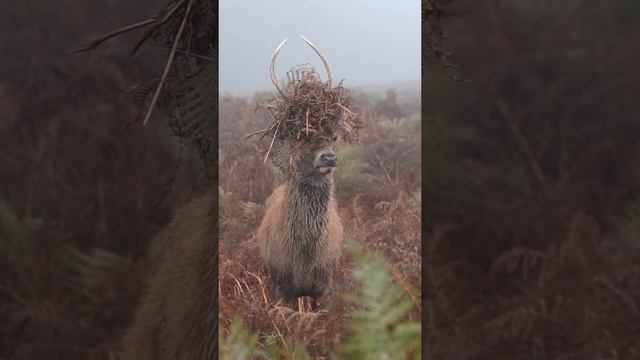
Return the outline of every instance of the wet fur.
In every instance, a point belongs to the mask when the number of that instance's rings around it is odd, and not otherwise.
[[[327,175],[320,178],[309,176],[290,179],[276,188],[266,203],[266,213],[256,234],[257,241],[273,282],[277,296],[289,301],[301,296],[319,297],[325,294],[331,286],[333,273],[339,259],[343,237],[342,227],[338,216],[333,184],[332,175]]]
[[[122,346],[122,360],[160,360],[169,359],[192,360],[213,359],[217,358],[217,270],[215,266],[217,259],[217,241],[216,236],[217,220],[214,196],[206,196],[192,202],[178,212],[174,220],[162,234],[160,256],[155,267],[156,272],[150,280],[133,322],[126,333]]]

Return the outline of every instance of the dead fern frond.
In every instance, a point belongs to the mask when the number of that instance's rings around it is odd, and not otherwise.
[[[217,10],[212,2],[207,0],[172,0],[166,5],[151,19],[115,31],[78,50],[83,51],[92,49],[108,39],[128,31],[151,25],[132,50],[132,55],[144,44],[151,40],[159,47],[170,49],[161,75],[153,79],[143,82],[137,93],[139,104],[141,95],[144,98],[151,95],[150,84],[154,86],[153,94],[142,119],[143,126],[149,121],[156,106],[160,108],[169,118],[171,133],[186,144],[194,147],[204,164],[203,168],[206,181],[212,183],[216,181],[217,171],[216,143],[217,133],[215,118],[217,110],[217,68],[210,63],[217,58],[217,45],[218,37],[213,24],[217,24]]]
[[[533,334],[541,327],[550,325],[557,327],[560,322],[556,319],[541,311],[532,306],[519,307],[503,312],[499,315],[486,323],[483,329],[493,343],[506,339],[512,340],[523,339],[531,339]]]
[[[524,247],[518,247],[504,252],[492,263],[491,272],[494,273],[500,270],[504,270],[509,276],[516,275],[517,272],[525,281],[533,279],[535,274],[539,271],[542,265],[545,261],[551,261],[551,258],[543,252]]]

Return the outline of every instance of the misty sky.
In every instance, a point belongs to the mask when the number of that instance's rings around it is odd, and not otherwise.
[[[315,66],[325,81],[326,73],[319,58],[298,35],[304,35],[321,49],[330,62],[335,80],[345,79],[345,86],[377,85],[401,81],[418,81],[420,77],[420,2],[416,0],[392,0],[382,1],[360,0],[220,0],[219,41],[220,91],[234,93],[257,90],[272,90],[268,69],[270,57],[275,49],[284,38],[289,38],[276,60],[276,71],[280,79],[284,79],[289,68],[295,65],[309,62]]]

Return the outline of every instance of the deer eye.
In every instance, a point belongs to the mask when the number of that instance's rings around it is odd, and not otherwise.
[[[338,135],[334,135],[332,139],[333,142],[337,142],[339,138]]]

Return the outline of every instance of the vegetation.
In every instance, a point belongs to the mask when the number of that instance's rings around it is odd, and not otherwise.
[[[455,82],[437,71],[425,74],[422,126],[424,130],[423,167],[426,172],[424,187],[426,286],[423,295],[427,307],[424,332],[426,353],[433,359],[631,359],[639,358],[640,316],[636,309],[640,296],[637,279],[640,256],[637,207],[640,191],[638,135],[640,131],[637,66],[640,56],[635,40],[640,32],[640,9],[637,1],[598,2],[582,0],[540,3],[536,1],[486,0],[480,1],[458,1],[453,5],[466,14],[448,22],[447,31],[456,50],[451,58],[470,82]]]
[[[392,277],[382,259],[370,253],[366,253],[361,249],[356,249],[357,265],[353,273],[354,279],[357,285],[356,294],[346,296],[353,303],[363,308],[353,311],[350,327],[354,335],[348,339],[342,351],[343,358],[358,359],[421,359],[421,323],[414,321],[401,321],[413,309],[414,303],[409,299],[403,299],[403,291],[402,286],[392,283]],[[359,246],[356,242],[352,242],[351,248]]]
[[[0,283],[0,359],[114,359],[116,347],[132,317],[147,275],[154,270],[153,256],[158,250],[154,241],[177,207],[202,192],[200,152],[177,144],[160,111],[155,111],[146,127],[126,125],[136,120],[141,110],[134,92],[127,92],[137,81],[159,76],[165,51],[151,46],[142,47],[135,58],[127,55],[132,43],[128,36],[113,38],[98,51],[71,56],[67,52],[97,35],[150,16],[158,4],[151,1],[94,3],[71,1],[56,5],[25,1],[0,14],[3,33],[0,43],[6,57],[0,80]],[[218,137],[238,144],[222,143],[219,159],[222,179],[219,188],[221,248],[221,332],[226,335],[236,314],[242,312],[246,329],[262,334],[258,341],[260,347],[271,344],[274,349],[303,347],[313,357],[348,339],[350,304],[340,298],[333,304],[327,304],[332,314],[301,313],[270,303],[265,272],[250,239],[262,215],[264,201],[276,178],[262,161],[268,144],[251,141],[236,141],[252,131],[266,127],[271,120],[266,114],[254,111],[257,102],[266,95],[256,94],[256,99],[222,98],[220,104],[222,116]],[[374,112],[375,101],[366,105],[368,127],[359,146],[367,151],[353,150],[344,169],[356,177],[338,179],[340,201],[346,228],[368,247],[383,253],[391,265],[394,283],[401,279],[416,306],[408,315],[413,322],[420,318],[419,299],[420,203],[408,195],[420,189],[419,167],[405,168],[386,151],[409,152],[413,162],[419,153],[419,135],[406,136],[406,143],[369,145],[386,136],[380,124],[404,117],[400,114]],[[341,290],[350,291],[351,258],[347,255],[339,273]],[[406,109],[419,118],[419,101],[415,88]],[[401,210],[388,210],[403,205],[418,217],[407,220]],[[358,99],[373,98],[365,91],[356,94]],[[411,222],[408,228],[395,227],[403,221]],[[66,14],[63,21],[54,21],[60,13]],[[384,175],[382,163],[391,180]],[[233,277],[242,285],[241,291]]]
[[[389,267],[381,257],[365,249],[355,241],[350,239],[350,249],[356,254],[356,263],[353,271],[356,287],[355,293],[344,296],[357,308],[352,313],[350,324],[351,334],[345,343],[333,350],[333,356],[348,359],[421,359],[421,323],[405,319],[414,306],[413,302],[406,298],[402,286],[393,283]],[[312,358],[303,345],[293,337],[285,338],[276,334],[270,335],[262,335],[262,340],[259,333],[247,331],[241,318],[238,314],[231,324],[228,333],[221,337],[221,359],[308,359]],[[297,313],[290,310],[288,321],[302,321],[309,318],[310,314]],[[305,328],[314,321],[308,319]],[[315,320],[316,314],[311,314]]]
[[[421,317],[420,228],[420,199],[411,195],[420,191],[420,139],[419,126],[420,118],[417,88],[403,103],[396,99],[378,107],[379,100],[364,91],[354,93],[353,105],[363,116],[359,144],[339,144],[337,151],[340,163],[335,175],[339,212],[346,231],[367,249],[383,256],[388,260],[388,270],[375,270],[386,267],[369,257],[363,264],[374,268],[360,268],[351,251],[346,251],[338,269],[336,284],[336,293],[321,300],[321,311],[314,312],[289,305],[274,302],[270,281],[253,236],[264,213],[264,203],[279,178],[262,160],[271,139],[238,141],[246,135],[271,124],[273,120],[264,110],[255,111],[256,105],[253,100],[228,96],[220,100],[220,222],[219,226],[220,258],[219,268],[221,344],[226,344],[226,354],[232,358],[234,351],[288,358],[329,358],[332,353],[351,358],[369,358],[372,348],[366,349],[372,341],[390,351],[389,358],[419,357],[419,321]],[[364,271],[376,273],[376,281],[363,283],[359,276]],[[385,311],[397,307],[400,312]],[[340,295],[349,293],[352,297],[344,298]],[[354,307],[368,309],[357,312]],[[378,316],[386,312],[390,317]],[[242,329],[237,318],[242,318]]]
[[[251,237],[264,211],[262,205],[278,177],[262,162],[268,143],[237,140],[272,123],[264,113],[254,111],[256,103],[268,99],[267,93],[256,94],[253,99],[225,97],[220,100],[219,140],[220,268],[220,350],[231,356],[305,357],[366,356],[362,344],[403,344],[409,355],[438,359],[635,359],[640,357],[638,300],[640,171],[638,84],[640,6],[637,0],[600,1],[576,0],[550,2],[501,0],[424,1],[423,52],[428,68],[422,90],[424,102],[399,90],[373,94],[363,90],[354,94],[354,104],[363,109],[361,143],[339,149],[341,163],[336,176],[339,207],[346,231],[367,249],[384,257],[388,272],[370,269],[372,282],[359,283],[359,252],[347,251],[338,271],[337,291],[352,297],[333,297],[322,304],[324,312],[302,312],[272,301],[267,277]],[[176,145],[163,121],[150,120],[146,128],[122,126],[134,120],[140,109],[128,90],[132,80],[157,77],[166,50],[146,46],[135,59],[126,55],[125,37],[114,39],[100,51],[71,58],[66,51],[87,41],[88,21],[93,32],[107,31],[149,16],[156,1],[49,2],[25,0],[0,12],[0,47],[4,55],[0,78],[0,359],[114,359],[116,345],[132,315],[146,276],[152,269],[153,240],[175,208],[202,190],[198,183],[201,156],[211,139],[190,139],[201,145],[200,152]],[[382,303],[369,303],[385,281],[405,292],[399,300],[390,292],[379,298],[403,311],[381,323]],[[448,3],[465,14],[451,20],[436,5]],[[417,348],[415,324],[422,319],[424,348]],[[443,42],[440,20],[447,22],[448,43]],[[422,210],[425,216],[424,249],[420,232]],[[420,166],[426,171],[423,187]]]
[[[113,359],[115,347],[132,315],[151,265],[145,257],[153,238],[169,221],[172,211],[190,195],[200,173],[197,153],[186,151],[172,190],[170,185],[176,173],[178,150],[161,118],[150,122],[146,128],[124,126],[135,119],[138,109],[134,95],[125,92],[135,80],[154,76],[162,64],[158,62],[159,49],[142,48],[139,57],[132,58],[126,53],[124,39],[114,39],[99,52],[71,56],[68,50],[87,41],[90,34],[110,30],[148,16],[157,3],[153,1],[131,3],[123,1],[104,2],[68,1],[61,4],[24,1],[7,7],[0,15],[3,66],[0,72],[0,234],[0,359]]]

